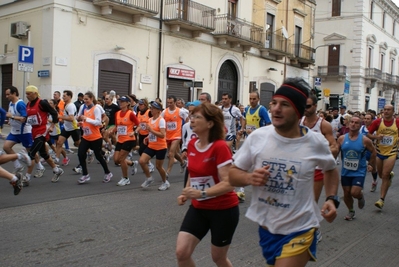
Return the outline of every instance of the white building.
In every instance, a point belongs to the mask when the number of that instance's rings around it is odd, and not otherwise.
[[[321,88],[330,90],[330,106],[338,106],[338,98],[341,97],[348,109],[361,111],[369,109],[379,110],[384,104],[395,102],[395,110],[398,111],[399,67],[398,53],[399,45],[399,9],[391,0],[332,0],[330,1],[318,1],[316,9],[315,45],[316,53],[316,68],[313,75],[322,79]]]
[[[146,97],[151,100],[158,96],[165,102],[166,97],[171,94],[189,101],[197,98],[200,92],[209,92],[214,102],[221,99],[221,93],[227,92],[232,94],[234,102],[247,104],[249,90],[258,89],[261,96],[261,103],[267,106],[273,93],[286,77],[298,76],[306,79],[310,78],[308,65],[313,62],[311,55],[311,33],[314,27],[315,0],[218,0],[203,0],[199,3],[189,0],[27,0],[18,1],[5,0],[0,5],[0,78],[2,86],[13,85],[20,89],[22,96],[25,85],[30,84],[37,85],[43,98],[51,98],[53,92],[68,89],[75,93],[91,91],[100,96],[103,90],[115,90],[119,95],[136,94],[138,98]],[[34,47],[33,65],[24,61],[20,66],[18,54],[19,46]],[[271,35],[281,42],[279,48],[268,42]],[[2,89],[2,105],[7,105]],[[292,9],[282,12],[289,2]],[[266,17],[275,19],[271,25]],[[33,66],[33,72],[24,72],[19,70],[31,70]]]

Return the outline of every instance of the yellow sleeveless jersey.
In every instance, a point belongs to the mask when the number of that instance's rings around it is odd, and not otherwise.
[[[246,118],[246,129],[253,130],[260,128],[260,123],[261,117],[260,119],[259,111],[262,106],[260,104],[253,114],[250,114],[250,110],[251,108],[249,107],[245,115],[246,115],[245,120]]]
[[[378,154],[385,156],[389,156],[396,155],[396,154],[398,150],[398,128],[396,124],[396,120],[394,118],[394,122],[390,127],[386,126],[383,119],[381,119],[381,122],[379,126],[377,131],[377,135],[383,135],[385,136],[381,140],[377,140],[376,145],[376,149]]]

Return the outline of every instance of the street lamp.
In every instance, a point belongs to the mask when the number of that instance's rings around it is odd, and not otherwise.
[[[314,61],[312,65],[315,65],[315,61],[316,53],[317,49],[321,47],[332,46],[333,46],[333,51],[336,51],[338,45],[342,45],[344,43],[340,43],[336,44],[326,44],[320,45],[314,48],[312,52],[313,52],[312,56],[312,60]],[[310,66],[309,64],[308,77],[308,82],[310,82]]]

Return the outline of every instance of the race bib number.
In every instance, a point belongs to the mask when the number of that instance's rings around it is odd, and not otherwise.
[[[256,130],[256,126],[250,125],[246,125],[246,129],[249,130],[253,131]]]
[[[344,159],[344,165],[343,167],[348,170],[355,171],[358,169],[359,165],[359,160],[357,159]]]
[[[147,128],[146,127],[146,123],[140,123],[141,130],[146,130]]]
[[[380,145],[387,146],[392,146],[393,144],[393,139],[395,139],[391,136],[383,136],[382,140],[380,141]]]
[[[117,134],[120,135],[127,135],[127,126],[117,126]]]
[[[167,125],[167,130],[176,130],[177,128],[177,122],[167,122],[167,123],[166,127]]]
[[[39,125],[39,123],[37,115],[30,115],[32,116],[28,116],[27,121],[28,124],[33,125]]]
[[[92,133],[91,129],[88,127],[83,127],[82,131],[83,129],[83,135],[86,136],[93,134]]]
[[[157,136],[153,135],[155,134],[149,133],[148,138],[149,138],[149,142],[156,142],[157,140]]]
[[[215,184],[214,180],[212,176],[207,176],[203,177],[198,177],[190,178],[190,183],[192,188],[203,191],[205,191],[211,187],[215,185]],[[196,200],[201,201],[213,198],[215,197],[207,197],[205,198],[198,199]]]

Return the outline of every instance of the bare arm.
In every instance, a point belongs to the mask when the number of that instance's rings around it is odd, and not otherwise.
[[[334,138],[331,124],[324,120],[323,119],[322,126],[322,133],[325,137],[329,144],[330,150],[334,157],[335,158],[338,156],[339,152],[337,145],[337,143]]]
[[[363,141],[365,146],[367,150],[371,152],[370,160],[369,161],[368,166],[371,166],[373,169],[375,165],[376,167],[376,150],[371,140],[365,137],[364,136]],[[376,171],[375,169],[374,171]]]
[[[339,182],[339,174],[337,168],[334,168],[334,169],[327,171],[324,172],[324,179],[325,195],[328,196],[332,196],[337,195],[338,188]],[[331,222],[336,218],[337,214],[337,212],[333,201],[332,200],[328,200],[323,204],[321,212],[322,216],[327,220],[325,221]]]

